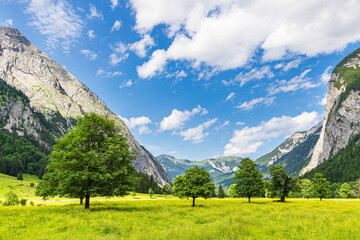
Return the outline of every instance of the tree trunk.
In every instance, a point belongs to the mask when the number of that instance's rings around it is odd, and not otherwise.
[[[167,193],[165,193],[165,199],[167,199]]]
[[[193,203],[192,205],[194,208],[195,204],[195,197],[193,197]]]
[[[320,197],[320,201],[322,201],[322,197]]]
[[[84,197],[80,197],[80,205],[84,204],[83,203],[83,201]]]
[[[281,202],[285,202],[285,196],[282,196],[281,198]]]
[[[248,202],[250,203],[251,202],[250,199],[252,197],[248,196]]]
[[[89,209],[90,203],[90,195],[86,194],[85,197],[85,209]]]

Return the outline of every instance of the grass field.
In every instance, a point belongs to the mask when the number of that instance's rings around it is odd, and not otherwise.
[[[23,174],[23,179],[25,179],[21,181],[16,179],[16,177],[8,176],[10,175],[0,174],[0,200],[2,200],[3,199],[5,194],[11,191],[15,192],[19,197],[19,198],[34,199],[39,199],[41,198],[35,196],[35,188],[37,184],[38,184],[39,180],[36,175]],[[34,183],[35,187],[30,187],[30,183]],[[18,186],[21,185],[23,186]]]
[[[84,206],[73,203],[63,202],[59,205],[40,207],[36,206],[0,207],[0,239],[321,239],[360,239],[360,200],[354,200],[313,200],[291,199],[284,203],[277,202],[272,199],[255,199],[253,203],[248,204],[246,199],[219,199],[197,200],[198,207],[191,207],[191,200],[170,199],[166,200],[144,200],[138,201],[113,199],[109,201],[91,201],[90,210],[83,210]]]

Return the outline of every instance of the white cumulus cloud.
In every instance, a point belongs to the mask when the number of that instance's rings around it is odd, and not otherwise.
[[[149,33],[158,25],[165,26],[168,35],[172,41],[168,49],[157,49],[146,65],[151,65],[147,72],[138,73],[142,77],[152,77],[164,70],[166,64],[171,61],[188,61],[192,64],[202,63],[221,71],[241,67],[250,62],[256,53],[260,52],[264,61],[280,60],[288,56],[295,56],[304,55],[310,57],[320,54],[328,54],[344,49],[348,44],[360,41],[360,29],[354,28],[360,20],[360,2],[352,0],[329,0],[325,2],[321,0],[303,1],[290,0],[286,1],[280,0],[269,1],[265,0],[240,1],[228,0],[174,0],[170,1],[164,0],[129,0],[135,14],[136,22],[135,29],[141,34]],[[157,51],[163,52],[160,56]],[[138,68],[139,72],[144,69]]]
[[[96,53],[90,50],[84,49],[83,48],[80,52],[84,55],[91,61],[96,59],[98,56]]]
[[[331,75],[331,71],[329,71],[333,68],[332,66],[328,66],[325,70],[321,76],[321,81],[324,83],[328,83],[329,79],[330,81]]]
[[[97,18],[103,20],[103,16],[102,12],[97,10],[96,6],[92,4],[89,4],[89,8],[90,14],[87,15],[89,19],[92,19]]]
[[[137,128],[140,135],[141,134],[148,134],[152,132],[148,126],[151,122],[151,119],[147,117],[143,116],[139,117],[133,117],[129,119],[119,116],[130,129],[134,129]]]
[[[238,106],[237,107],[237,108],[245,110],[251,110],[257,105],[263,104],[267,106],[269,106],[273,104],[276,98],[277,97],[259,97],[261,98],[256,98],[249,101],[244,102]]]
[[[94,31],[95,30],[89,30],[87,34],[90,39],[91,39],[96,37]]]
[[[135,52],[138,56],[143,58],[146,56],[147,52],[147,50],[155,45],[153,38],[148,34],[145,34],[142,39],[129,45],[129,49]]]
[[[203,142],[204,138],[208,136],[209,134],[210,133],[204,131],[209,128],[212,124],[213,124],[218,120],[215,118],[201,124],[196,127],[187,129],[188,130],[180,131],[179,135],[182,136],[184,141],[191,141],[194,143],[198,143]]]
[[[320,122],[321,116],[316,112],[304,112],[299,115],[294,117],[286,116],[279,117],[275,117],[266,122],[261,122],[258,126],[252,127],[245,127],[239,130],[235,130],[232,137],[229,142],[224,149],[224,155],[237,155],[242,156],[248,154],[255,153],[259,147],[263,145],[267,141],[282,136],[284,137],[290,134],[292,134],[298,131],[303,131],[307,130],[315,125]]]
[[[233,92],[232,92],[227,96],[226,101],[228,101],[234,98],[235,97],[235,93]]]
[[[167,117],[163,118],[160,124],[160,131],[171,130],[178,129],[184,125],[184,123],[190,119],[190,117],[196,114],[200,114],[202,115],[207,114],[207,110],[199,105],[196,105],[198,106],[191,110],[193,111],[183,110],[185,111],[180,111],[176,109],[173,109],[171,114]]]
[[[111,2],[111,6],[110,6],[112,10],[116,8],[118,5],[118,0],[110,0]]]
[[[121,28],[122,22],[118,20],[116,20],[113,25],[111,29],[111,32],[116,31],[117,31]]]
[[[273,83],[267,90],[269,94],[270,95],[279,94],[277,93],[286,92],[293,92],[302,89],[307,89],[314,88],[319,86],[319,83],[312,82],[310,78],[306,76],[311,70],[312,69],[307,69],[298,76],[296,76],[289,80],[278,80]]]

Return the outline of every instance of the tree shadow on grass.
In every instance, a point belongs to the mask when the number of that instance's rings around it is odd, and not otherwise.
[[[103,212],[108,211],[125,212],[152,212],[157,210],[158,208],[159,207],[151,206],[132,207],[116,206],[98,206],[100,205],[92,207],[91,208],[91,205],[89,210],[92,212]]]

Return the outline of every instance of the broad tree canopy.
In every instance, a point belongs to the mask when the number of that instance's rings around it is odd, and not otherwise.
[[[126,138],[120,134],[121,131],[115,125],[114,121],[108,119],[96,114],[92,113],[86,115],[78,120],[77,126],[63,137],[57,140],[52,153],[47,171],[43,178],[45,180],[40,186],[38,193],[43,196],[66,195],[74,197],[85,197],[85,208],[89,208],[89,202],[90,196],[116,196],[123,195],[132,190],[136,180],[134,176],[135,171],[131,161],[135,158],[135,154],[130,150]]]

